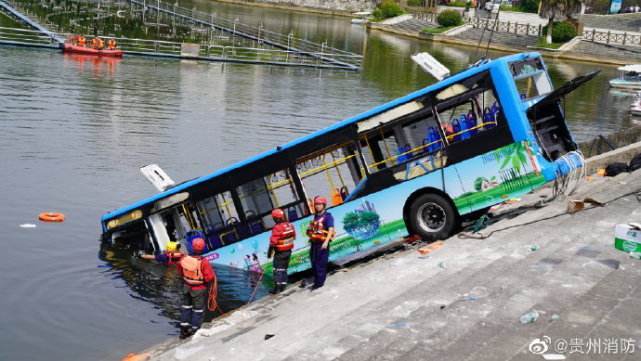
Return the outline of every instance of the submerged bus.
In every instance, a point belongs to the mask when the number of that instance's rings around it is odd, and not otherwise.
[[[148,251],[161,252],[169,240],[184,241],[196,234],[205,238],[207,245],[206,258],[214,265],[244,269],[260,263],[265,270],[271,269],[271,261],[267,259],[269,232],[274,224],[269,212],[276,207],[281,207],[298,230],[290,266],[291,274],[309,268],[307,239],[304,235],[312,216],[309,200],[318,195],[329,198],[328,210],[334,216],[337,235],[331,246],[330,259],[334,261],[380,247],[412,234],[427,240],[445,239],[456,231],[462,217],[480,215],[494,205],[542,186],[567,171],[566,155],[577,148],[565,122],[562,97],[594,76],[595,72],[577,78],[554,90],[541,55],[537,53],[523,53],[478,63],[439,82],[316,132],[210,174],[175,186],[151,197],[103,215],[102,220],[103,242],[131,242]]]

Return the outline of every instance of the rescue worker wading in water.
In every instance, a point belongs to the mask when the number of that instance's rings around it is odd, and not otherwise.
[[[276,224],[272,229],[272,233],[270,239],[270,246],[268,252],[268,258],[274,257],[273,264],[273,269],[274,287],[270,292],[274,295],[285,290],[287,283],[287,271],[296,235],[294,226],[286,220],[284,211],[278,208],[273,210],[271,214]]]
[[[170,265],[177,264],[184,255],[180,251],[180,243],[172,241],[167,243],[164,252],[156,255],[140,253],[140,258],[147,260],[154,260],[160,263],[168,266]]]
[[[332,215],[326,211],[327,202],[326,198],[317,195],[314,199],[314,204],[315,216],[308,229],[307,234],[310,240],[310,254],[311,266],[314,278],[314,283],[311,290],[320,288],[324,285],[327,273],[327,268],[330,250],[329,246],[335,234],[334,229],[334,220]]]
[[[183,256],[177,266],[177,270],[182,277],[184,282],[183,289],[183,302],[181,308],[180,331],[180,338],[183,339],[192,335],[199,329],[203,322],[205,305],[208,297],[208,283],[214,279],[214,271],[208,260],[202,258],[201,254],[205,248],[205,241],[201,238],[196,238],[192,242],[193,255]]]

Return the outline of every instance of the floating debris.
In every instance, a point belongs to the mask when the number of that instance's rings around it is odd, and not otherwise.
[[[267,334],[264,336],[264,340],[268,340],[276,335],[272,334]]]
[[[444,262],[439,262],[438,265],[439,268],[446,269],[446,267]]]
[[[36,224],[26,223],[19,225],[20,228],[36,228],[37,226]]]
[[[530,248],[530,250],[534,252],[535,251],[537,251],[541,248],[537,245],[531,245]]]
[[[556,314],[553,314],[551,317],[551,321],[555,321],[560,320],[560,315]]]

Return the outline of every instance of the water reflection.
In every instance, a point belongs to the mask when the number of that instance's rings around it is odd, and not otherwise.
[[[164,266],[153,261],[143,260],[133,256],[133,249],[125,246],[107,246],[103,244],[99,253],[99,259],[106,263],[100,267],[114,278],[119,278],[125,281],[130,291],[130,297],[156,305],[163,315],[171,320],[172,325],[178,326],[178,320],[180,316],[179,308],[182,302],[181,292],[183,283],[174,266]],[[218,309],[214,311],[207,310],[205,319],[208,321],[222,314],[233,310],[250,302],[268,295],[272,282],[270,276],[259,272],[223,266],[216,266],[215,271],[218,283]]]

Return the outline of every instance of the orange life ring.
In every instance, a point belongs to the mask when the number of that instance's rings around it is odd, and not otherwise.
[[[39,214],[39,220],[45,222],[64,222],[65,218],[64,214],[55,212],[44,212]]]

